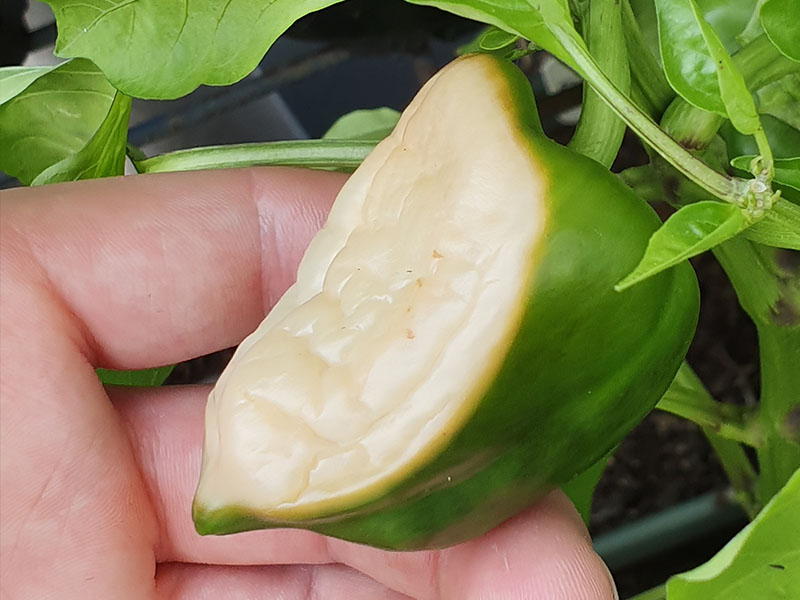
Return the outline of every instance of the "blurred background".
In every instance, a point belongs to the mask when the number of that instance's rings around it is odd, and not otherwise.
[[[383,0],[380,4],[364,0],[352,0],[308,16],[295,24],[270,50],[256,70],[239,83],[225,87],[202,87],[190,95],[172,102],[133,100],[129,141],[149,155],[177,149],[208,145],[320,137],[339,116],[359,108],[391,107],[401,111],[424,81],[453,57],[458,46],[471,40],[482,29],[478,24],[429,8],[409,5],[401,0]],[[24,0],[3,0],[0,16],[0,65],[49,65],[59,61],[52,53],[57,31],[51,9],[43,3]],[[580,93],[579,80],[568,70],[548,57],[542,70],[539,56],[524,61],[536,89],[544,95],[557,94],[547,107],[564,107],[565,115],[551,114],[560,120],[546,123],[550,130],[576,122]],[[7,177],[0,185],[13,185]]]

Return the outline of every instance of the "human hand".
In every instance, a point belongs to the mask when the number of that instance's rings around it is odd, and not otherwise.
[[[0,192],[0,411],[0,597],[4,600],[82,599],[190,599],[363,598],[607,600],[615,596],[610,579],[572,505],[559,493],[551,494],[534,507],[478,539],[441,551],[392,553],[294,530],[252,532],[226,537],[199,537],[192,526],[190,504],[200,465],[203,412],[208,386],[143,389],[106,388],[99,383],[93,368],[136,369],[174,363],[234,345],[252,330],[292,281],[303,250],[323,220],[343,178],[328,173],[265,169],[140,176]]]

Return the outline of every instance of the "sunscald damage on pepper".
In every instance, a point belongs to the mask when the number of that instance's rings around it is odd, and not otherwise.
[[[432,78],[406,109],[393,133],[379,144],[340,191],[326,225],[313,240],[299,268],[297,280],[255,332],[242,343],[208,400],[202,473],[192,509],[196,528],[202,534],[223,534],[261,528],[296,527],[379,547],[405,550],[444,547],[478,536],[565,482],[607,453],[659,401],[684,357],[696,323],[699,293],[691,267],[685,263],[618,294],[612,287],[635,266],[659,220],[643,201],[600,165],[547,139],[541,129],[529,83],[513,64],[482,54],[457,59]]]

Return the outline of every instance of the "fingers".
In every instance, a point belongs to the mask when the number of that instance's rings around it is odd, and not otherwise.
[[[312,533],[288,530],[273,532],[250,532],[234,536],[198,536],[191,521],[191,504],[199,473],[202,444],[204,403],[210,388],[206,386],[193,386],[188,388],[170,387],[137,391],[121,388],[111,390],[113,399],[129,432],[134,454],[157,514],[160,526],[159,541],[155,553],[157,562],[187,562],[226,565],[255,565],[265,563],[321,563],[332,562],[323,537]]]
[[[520,598],[556,600],[612,600],[613,588],[604,565],[593,551],[585,528],[568,500],[559,494],[551,495],[522,515],[510,520],[483,537],[442,551],[391,553],[294,530],[261,531],[222,537],[198,537],[191,522],[190,506],[199,471],[204,399],[209,389],[200,386],[187,389],[170,388],[140,392],[117,390],[115,401],[128,427],[139,463],[162,523],[161,541],[157,553],[158,560],[221,564],[316,563],[341,562],[365,574],[388,588],[411,597],[423,599]]]
[[[176,362],[236,344],[259,323],[268,308],[294,280],[296,267],[309,240],[321,225],[332,200],[344,180],[338,174],[277,168],[165,174],[106,179],[1,192],[3,236],[16,241],[16,251],[30,254],[30,271],[44,270],[46,282],[53,287],[55,303],[59,303],[79,321],[96,366],[115,368],[143,368]]]
[[[440,562],[439,571],[442,598],[525,598],[531,600],[613,600],[616,596],[612,581],[605,566],[593,550],[587,533],[574,508],[566,497],[558,491],[550,495],[527,512],[508,521],[485,536],[454,548],[445,552]]]
[[[559,491],[546,497],[529,510],[507,521],[484,536],[436,553],[388,553],[335,540],[330,541],[332,556],[395,589],[419,599],[450,599],[467,600],[489,598],[495,599],[558,600],[612,600],[615,596],[613,585],[605,566],[593,550],[587,533],[573,506]]]
[[[168,563],[159,567],[156,578],[156,596],[157,600],[248,600],[408,600],[408,597],[393,591],[360,573],[342,565],[236,567],[208,566],[174,563]]]

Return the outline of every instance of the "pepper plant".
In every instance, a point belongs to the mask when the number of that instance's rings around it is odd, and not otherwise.
[[[691,420],[701,426],[730,480],[732,493],[752,521],[716,557],[693,571],[673,576],[666,584],[641,597],[676,600],[792,598],[800,591],[800,268],[800,4],[795,0],[548,0],[410,0],[484,23],[487,29],[464,49],[513,61],[532,52],[549,52],[584,80],[582,112],[569,148],[610,168],[627,127],[646,144],[650,164],[625,170],[618,177],[648,202],[667,201],[676,210],[650,238],[637,265],[615,283],[619,294],[701,253],[711,251],[727,273],[742,307],[756,324],[761,364],[759,404],[752,410],[720,404],[685,362],[656,408]],[[283,0],[223,3],[206,0],[191,3],[118,0],[49,0],[60,30],[55,54],[68,60],[56,66],[0,68],[0,169],[29,186],[122,174],[127,154],[141,173],[265,165],[284,165],[352,171],[394,126],[398,115],[392,111],[360,111],[342,118],[323,139],[195,148],[149,157],[125,145],[131,98],[168,99],[183,96],[202,84],[229,86],[252,71],[273,42],[297,19],[342,0]],[[602,460],[564,486],[578,506],[585,509],[604,464]],[[103,381],[157,386],[170,370],[166,368],[132,373],[99,372]]]

